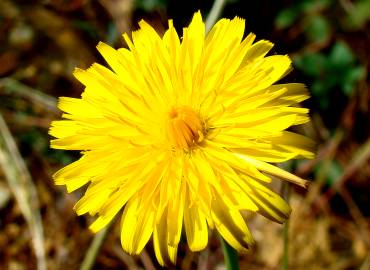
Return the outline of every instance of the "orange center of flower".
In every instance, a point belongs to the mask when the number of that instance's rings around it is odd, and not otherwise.
[[[182,106],[180,107],[176,107],[171,109],[168,114],[167,131],[168,138],[172,144],[174,146],[179,149],[189,150],[189,148],[198,142],[201,142],[203,139],[203,128],[202,123],[197,113],[193,109],[189,107]]]

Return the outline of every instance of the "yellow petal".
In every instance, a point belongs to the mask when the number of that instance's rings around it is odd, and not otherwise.
[[[57,138],[61,138],[70,136],[74,135],[83,128],[74,121],[64,120],[60,120],[62,121],[53,121],[49,130],[49,134]]]
[[[184,213],[185,201],[186,187],[186,183],[181,178],[174,180],[181,181],[181,184],[175,193],[173,193],[173,198],[168,203],[168,213],[167,211],[168,219],[168,224],[167,222],[168,230],[168,245],[173,247],[177,247],[181,237],[181,233],[182,229]],[[170,259],[173,261],[175,258]]]
[[[137,194],[136,196],[132,197],[129,202],[125,207],[121,222],[121,243],[124,250],[130,254],[139,254],[149,240],[152,234],[153,230],[154,221],[155,213],[152,203],[148,204],[140,204],[140,198]]]
[[[255,243],[244,220],[239,211],[235,209],[231,202],[230,202],[226,196],[222,197],[218,195],[214,200],[212,206],[212,217],[216,228],[223,238],[234,248],[239,252],[245,252]]]
[[[176,256],[174,259],[173,254],[177,252],[177,247],[169,247],[167,240],[167,212],[166,210],[157,222],[156,222],[154,226],[153,237],[153,242],[155,254],[158,261],[161,266],[164,266],[175,262]]]
[[[114,71],[116,73],[124,76],[126,72],[126,68],[122,65],[122,61],[119,60],[123,60],[118,52],[114,49],[108,45],[102,42],[98,42],[97,48],[100,53],[106,61]]]
[[[261,180],[266,182],[270,182],[271,180],[270,178],[259,172],[256,168],[256,167],[249,163],[244,161],[243,159],[238,158],[238,156],[232,152],[226,150],[222,148],[218,148],[212,145],[212,143],[208,142],[207,143],[209,146],[204,152],[209,159],[214,160],[214,164],[216,164],[217,160],[220,160],[225,162],[226,163],[235,170],[254,177]]]
[[[291,209],[287,203],[278,195],[270,190],[262,184],[250,177],[243,176],[241,177],[244,181],[252,190],[249,194],[251,199],[258,208],[258,212],[267,218],[274,221],[279,223],[283,223],[289,216],[291,212]]]
[[[182,50],[186,49],[188,54],[189,59],[189,63],[192,68],[193,74],[199,62],[201,54],[203,50],[204,39],[205,35],[205,26],[203,20],[202,22],[202,17],[199,11],[194,14],[194,15],[192,20],[188,27],[189,28],[184,28],[182,47]],[[186,55],[183,53],[184,57]]]
[[[187,240],[190,250],[194,251],[198,251],[204,249],[208,242],[208,231],[207,227],[206,218],[204,214],[202,213],[200,208],[195,204],[191,205],[193,206],[188,206],[184,212],[184,219],[185,229]]]
[[[269,41],[265,40],[261,40],[252,45],[246,53],[243,60],[243,66],[249,63],[255,61],[253,60],[259,59],[263,57],[272,49],[273,45],[274,44]]]
[[[270,164],[265,162],[259,161],[255,159],[253,159],[245,155],[239,154],[234,154],[238,157],[244,160],[258,169],[269,174],[279,177],[285,180],[293,183],[305,188],[307,188],[309,183],[308,181],[301,178],[288,172]]]
[[[296,83],[289,83],[287,84],[279,84],[273,85],[267,88],[268,93],[274,93],[274,92],[279,90],[280,89],[285,89],[287,90],[285,94],[277,99],[265,104],[271,106],[280,105],[289,106],[300,102],[305,100],[309,98],[309,94],[307,89],[305,85],[304,84]]]
[[[92,193],[86,192],[84,196],[75,204],[74,209],[78,215],[82,215],[88,212],[92,215],[96,214],[100,209],[103,203],[105,202],[112,192],[112,191],[108,189],[104,189],[97,192]]]

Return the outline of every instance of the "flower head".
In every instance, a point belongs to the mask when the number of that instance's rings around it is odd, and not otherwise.
[[[265,56],[274,44],[263,40],[254,43],[255,35],[251,33],[243,39],[245,25],[244,20],[237,17],[231,20],[221,18],[206,36],[201,14],[197,12],[180,39],[171,21],[163,37],[159,36],[153,28],[143,21],[139,23],[140,29],[132,33],[132,40],[124,33],[124,39],[129,47],[116,50],[103,43],[99,43],[98,49],[112,70],[96,63],[86,70],[76,69],[74,75],[86,87],[80,98],[60,97],[59,108],[64,111],[63,120],[53,122],[49,133],[57,139],[51,141],[52,148],[81,151],[83,157],[54,174],[56,185],[66,185],[68,193],[88,184],[87,191],[74,207],[78,215],[87,213],[98,218],[89,227],[95,232],[107,225],[122,209],[121,240],[123,249],[131,254],[139,254],[152,236],[157,259],[162,265],[176,260],[177,249],[184,224],[187,242],[192,252],[204,249],[207,245],[209,229],[216,229],[230,245],[239,251],[245,251],[254,243],[241,211],[245,210],[259,213],[276,222],[283,222],[290,214],[290,207],[276,194],[266,187],[273,175],[302,186],[306,186],[306,181],[270,164],[300,157],[312,158],[312,141],[285,129],[309,121],[308,110],[294,106],[309,97],[303,84],[274,84],[291,70],[291,61],[286,55]]]

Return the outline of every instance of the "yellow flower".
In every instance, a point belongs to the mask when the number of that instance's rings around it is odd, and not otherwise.
[[[291,209],[283,199],[266,187],[271,180],[268,175],[273,175],[302,186],[306,186],[306,181],[268,163],[284,161],[295,158],[312,158],[313,141],[285,129],[309,121],[308,109],[293,106],[309,97],[305,86],[298,83],[274,84],[291,70],[291,60],[286,56],[280,55],[266,56],[273,44],[265,39],[254,43],[255,35],[251,33],[243,40],[245,21],[237,17],[231,20],[221,18],[206,36],[201,14],[197,11],[188,27],[183,29],[182,42],[171,22],[163,37],[159,36],[153,28],[143,21],[139,23],[140,29],[132,33],[132,42],[127,34],[123,35],[129,49],[121,48],[116,50],[101,42],[97,48],[113,71],[95,63],[87,70],[76,69],[74,75],[86,87],[81,98],[60,97],[59,108],[64,111],[63,120],[53,122],[49,133],[58,139],[51,140],[51,146],[57,149],[80,150],[83,155],[80,159],[57,172],[54,176],[56,185],[66,185],[68,193],[88,184],[86,192],[74,207],[78,215],[87,213],[98,218],[89,226],[94,233],[107,225],[122,209],[121,240],[123,249],[130,254],[139,254],[152,236],[156,256],[161,265],[175,261],[183,225],[188,245],[192,251],[202,250],[207,246],[209,229],[216,229],[229,244],[240,252],[247,250],[254,242],[240,210],[257,212],[274,221],[282,223],[289,216]]]

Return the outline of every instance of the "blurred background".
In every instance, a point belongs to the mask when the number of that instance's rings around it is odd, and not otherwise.
[[[131,257],[122,251],[119,238],[119,221],[95,237],[88,229],[91,220],[88,216],[77,217],[72,207],[84,191],[67,194],[65,188],[54,186],[51,176],[55,171],[78,158],[78,152],[50,150],[48,130],[50,122],[61,117],[56,105],[58,96],[79,97],[84,88],[71,75],[75,67],[86,68],[94,62],[106,64],[95,48],[100,40],[117,48],[125,45],[120,34],[137,28],[137,22],[143,18],[163,34],[169,18],[173,18],[178,32],[189,23],[195,11],[200,10],[205,18],[210,11],[214,1],[128,0],[0,0],[0,269],[22,270],[29,269],[54,269],[159,269],[150,242],[141,256]],[[232,18],[237,15],[246,19],[246,33],[254,32],[258,39],[267,39],[276,44],[271,54],[290,54],[296,68],[285,81],[306,83],[313,97],[302,105],[311,109],[312,123],[298,127],[298,132],[306,134],[317,142],[317,157],[313,160],[300,160],[281,165],[299,176],[312,180],[309,190],[281,187],[278,180],[274,183],[275,191],[284,193],[294,210],[287,226],[279,225],[258,216],[251,218],[248,223],[256,240],[256,247],[248,254],[240,256],[241,269],[370,269],[370,147],[369,80],[370,0],[270,0],[252,1],[230,0],[225,2],[221,17]],[[172,269],[226,269],[218,236],[212,233],[207,249],[199,253],[191,253],[184,240],[179,248],[177,266]]]

